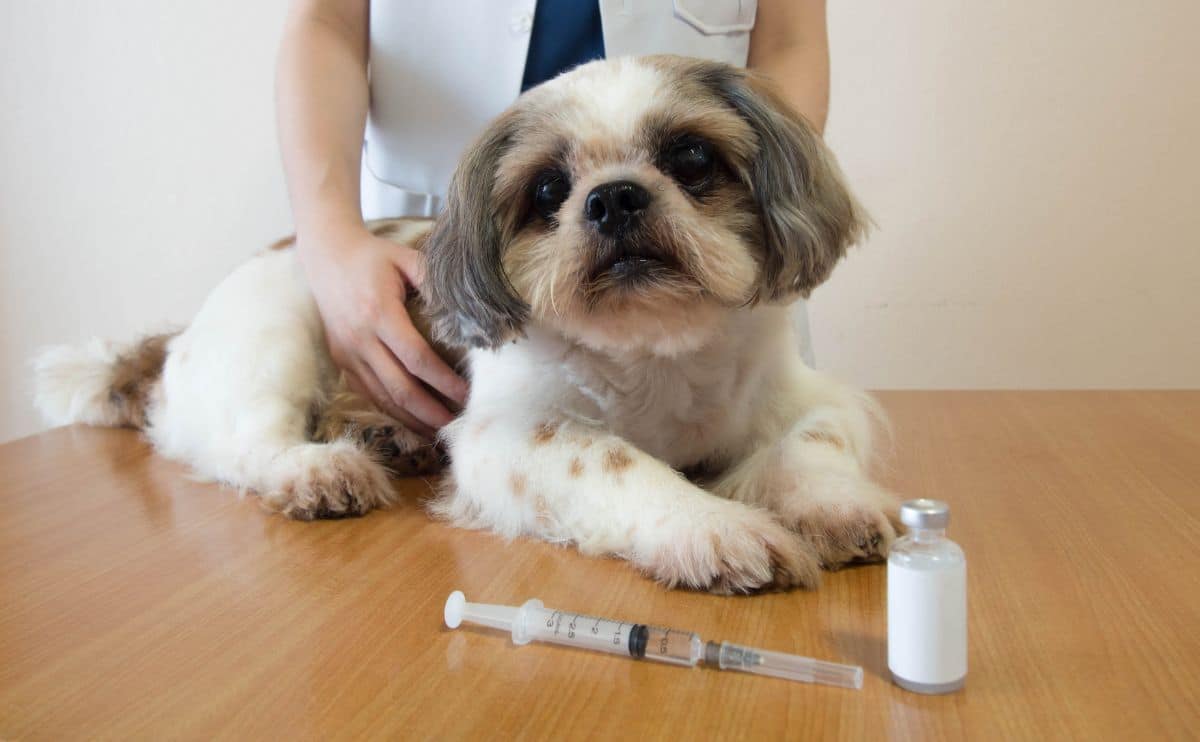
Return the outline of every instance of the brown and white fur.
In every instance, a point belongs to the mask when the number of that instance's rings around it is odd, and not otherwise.
[[[492,124],[465,156],[452,182],[445,211],[422,240],[429,268],[424,300],[438,339],[468,351],[471,392],[466,408],[442,434],[452,465],[433,512],[457,525],[578,545],[583,553],[619,555],[667,585],[733,592],[817,584],[820,568],[884,556],[894,535],[894,500],[868,476],[875,407],[868,397],[804,365],[792,333],[787,305],[822,282],[862,230],[864,218],[819,137],[758,76],[725,65],[671,56],[592,62],[530,91]],[[168,345],[161,381],[115,384],[119,369],[137,361],[104,347],[50,350],[39,362],[39,403],[52,421],[143,425],[158,448],[206,475],[255,492],[273,507],[298,518],[358,513],[393,501],[384,466],[389,458],[370,441],[387,440],[390,454],[429,451],[403,428],[345,390],[326,350],[319,316],[291,249],[254,257],[217,287],[191,325]],[[422,225],[381,225],[401,242],[418,238]]]
[[[180,333],[152,336],[125,348],[99,339],[81,347],[60,346],[44,350],[36,360],[36,402],[51,424],[74,423],[142,428],[161,453],[189,464],[197,474],[257,494],[265,506],[297,519],[329,518],[363,514],[371,509],[394,504],[396,495],[387,477],[435,473],[442,468],[443,453],[349,389],[327,352],[322,322],[289,238],[281,241],[233,271],[210,294],[188,327]],[[376,234],[405,243],[423,240],[430,227],[429,220],[386,220],[369,225]],[[417,299],[408,303],[414,318],[423,319]],[[462,354],[438,347],[452,361]]]

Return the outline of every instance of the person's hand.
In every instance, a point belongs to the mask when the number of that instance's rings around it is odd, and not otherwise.
[[[361,226],[340,233],[307,238],[302,236],[298,248],[326,330],[326,336],[333,360],[345,373],[350,386],[419,434],[430,436],[454,417],[421,382],[460,404],[465,401],[468,384],[442,360],[413,325],[404,305],[408,290],[419,290],[424,278],[423,255],[411,248],[375,236]]]

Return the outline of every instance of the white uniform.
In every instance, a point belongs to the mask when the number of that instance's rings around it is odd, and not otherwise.
[[[516,99],[520,91],[537,0],[372,0],[370,12],[370,76],[371,102],[364,146],[362,176],[362,210],[366,219],[437,214],[458,158],[485,126]],[[599,0],[606,57],[671,53],[746,65],[758,0]],[[810,363],[806,313],[803,302],[797,302],[794,317],[807,359]]]

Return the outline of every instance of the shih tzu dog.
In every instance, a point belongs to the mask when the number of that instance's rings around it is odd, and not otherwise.
[[[786,306],[821,283],[863,230],[864,216],[845,186],[831,154],[803,120],[755,73],[721,64],[677,57],[620,58],[585,65],[525,93],[466,153],[451,183],[445,212],[433,222],[395,221],[372,225],[377,232],[425,250],[429,276],[417,315],[427,318],[445,354],[464,351],[472,386],[466,408],[440,435],[450,458],[448,477],[431,511],[456,525],[577,545],[586,554],[621,556],[666,585],[730,592],[817,585],[820,569],[884,556],[894,536],[892,498],[868,476],[875,407],[868,397],[808,368],[801,360]],[[321,319],[291,248],[267,251],[237,269],[213,291],[187,330],[121,350],[105,343],[47,350],[38,360],[38,402],[50,421],[143,427],[161,453],[189,463],[198,473],[256,494],[270,507],[297,518],[336,517],[390,504],[396,496],[387,476],[435,470],[441,454],[346,387],[326,350]]]

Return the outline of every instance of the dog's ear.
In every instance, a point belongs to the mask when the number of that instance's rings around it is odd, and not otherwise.
[[[708,62],[701,69],[701,77],[710,89],[750,125],[758,139],[756,152],[744,175],[760,210],[763,224],[765,251],[759,297],[768,300],[786,299],[797,294],[805,297],[828,277],[837,262],[864,233],[869,221],[847,188],[834,157],[808,122],[777,93],[769,80],[747,70]]]
[[[451,180],[444,210],[438,217],[425,243],[427,272],[423,295],[433,320],[435,337],[449,345],[493,348],[522,333],[530,309],[515,292],[502,267],[502,253],[510,235],[495,202],[494,189],[499,161],[513,138],[516,116],[512,110],[494,122],[463,156]]]

